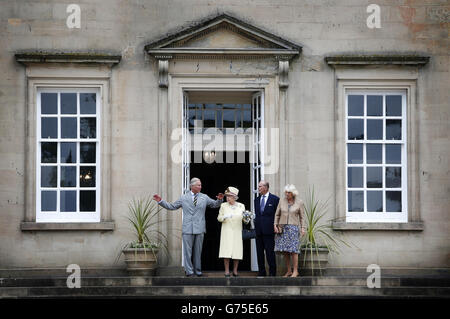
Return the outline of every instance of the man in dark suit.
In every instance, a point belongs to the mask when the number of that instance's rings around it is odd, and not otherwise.
[[[258,267],[259,269],[258,276],[266,276],[264,253],[265,252],[266,257],[269,268],[269,276],[276,276],[276,262],[274,250],[275,241],[274,240],[274,216],[279,203],[279,197],[270,193],[269,192],[269,183],[263,180],[258,183],[258,192],[261,194],[254,200],[255,214],[256,244],[257,251]]]

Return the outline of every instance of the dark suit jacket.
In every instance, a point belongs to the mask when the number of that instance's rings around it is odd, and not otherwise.
[[[257,235],[274,235],[274,221],[275,213],[279,203],[279,197],[269,192],[269,196],[266,202],[263,214],[261,214],[260,207],[261,196],[259,196],[254,200],[255,214],[255,227]]]

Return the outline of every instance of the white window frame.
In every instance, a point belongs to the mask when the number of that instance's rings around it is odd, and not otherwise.
[[[36,116],[36,222],[53,222],[57,223],[80,222],[100,222],[101,210],[101,184],[102,180],[100,155],[101,151],[101,134],[102,130],[101,125],[102,122],[101,117],[102,111],[101,98],[101,90],[97,88],[73,87],[50,88],[40,87],[36,93],[36,105],[37,109]],[[40,98],[42,93],[58,93],[57,105],[58,111],[56,115],[49,115],[58,119],[58,137],[50,139],[41,138],[41,102]],[[47,189],[40,186],[40,180],[41,166],[54,166],[57,166],[57,188],[47,188],[57,192],[57,208],[56,212],[45,212],[41,211],[41,191]],[[77,168],[76,181],[76,187],[71,187],[66,190],[76,191],[77,195],[76,200],[76,212],[60,212],[60,191],[67,188],[60,186],[60,176],[61,166],[74,166]],[[96,194],[96,212],[80,212],[79,201],[79,190],[95,190]],[[77,143],[77,159],[75,164],[64,164],[60,163],[60,142],[72,142]],[[60,114],[60,93],[77,93],[77,114],[70,114],[64,115]],[[80,117],[96,117],[96,139],[81,139],[79,135],[80,131]],[[96,164],[91,163],[84,165],[80,165],[80,149],[79,145],[83,142],[96,142]],[[80,115],[79,93],[96,93],[96,114],[88,114]],[[79,174],[81,166],[96,166],[96,182],[94,187],[81,188],[79,184]],[[41,160],[41,142],[57,142],[57,162],[42,165]],[[77,117],[77,138],[60,138],[61,126],[61,117]]]
[[[346,222],[389,222],[406,223],[408,220],[408,173],[407,166],[408,160],[407,156],[408,152],[407,129],[408,124],[407,111],[407,99],[408,93],[406,89],[401,90],[397,89],[373,89],[369,88],[363,89],[356,89],[346,88],[344,93],[345,99],[345,185],[345,204]],[[375,117],[368,117],[366,113],[367,108],[366,103],[367,100],[366,95],[383,95],[383,115]],[[386,140],[385,137],[386,132],[385,119],[402,119],[402,140]],[[385,114],[386,107],[385,101],[388,95],[402,95],[402,116],[390,117]],[[385,167],[397,166],[401,168],[401,188],[386,188],[385,179]],[[348,116],[348,95],[364,95],[364,116]],[[364,119],[364,140],[348,140],[348,119]],[[386,212],[386,191],[402,191],[402,212]],[[383,197],[383,212],[367,212],[367,191],[382,191]],[[382,167],[382,188],[367,188],[366,181],[366,167]],[[383,139],[379,140],[367,140],[367,119],[376,119],[383,120]],[[349,212],[348,205],[349,201],[348,196],[349,191],[364,191],[364,212]],[[366,164],[366,144],[382,144],[382,164]],[[401,164],[386,164],[385,159],[385,144],[398,144],[402,145],[401,152]],[[349,188],[348,184],[348,167],[363,167],[363,188]],[[363,144],[363,164],[348,164],[348,144]]]

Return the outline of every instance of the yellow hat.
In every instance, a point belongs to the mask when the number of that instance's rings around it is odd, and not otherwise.
[[[233,187],[229,186],[231,187],[228,187],[225,191],[225,195],[229,195],[237,197],[237,196],[239,192],[239,190],[237,188]]]

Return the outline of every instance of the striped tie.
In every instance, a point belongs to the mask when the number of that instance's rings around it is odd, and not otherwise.
[[[194,196],[194,202],[193,203],[195,207],[197,203],[197,201],[198,193],[195,193]]]

